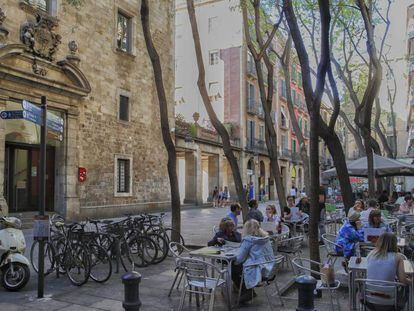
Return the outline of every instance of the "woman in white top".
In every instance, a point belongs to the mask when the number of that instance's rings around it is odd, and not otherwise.
[[[267,205],[266,210],[265,216],[264,217],[264,221],[262,222],[280,222],[280,218],[277,214],[276,207],[273,205]]]

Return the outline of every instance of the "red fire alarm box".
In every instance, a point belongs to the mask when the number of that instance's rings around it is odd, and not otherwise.
[[[87,176],[87,172],[86,168],[82,167],[79,167],[78,170],[78,176],[79,182],[83,182],[86,181]]]

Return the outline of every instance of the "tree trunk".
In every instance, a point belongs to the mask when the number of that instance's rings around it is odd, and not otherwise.
[[[272,172],[276,187],[279,202],[281,209],[287,205],[285,191],[280,171],[278,160],[277,137],[271,114],[274,89],[274,66],[269,60],[267,48],[270,43],[273,39],[276,32],[281,21],[282,16],[280,17],[280,21],[274,26],[265,43],[262,36],[261,29],[261,21],[260,0],[253,2],[254,14],[254,28],[256,35],[256,41],[260,50],[258,54],[251,39],[247,13],[247,3],[243,2],[242,7],[243,21],[245,37],[248,47],[253,57],[255,64],[258,81],[260,97],[265,117],[265,138],[271,165]],[[267,92],[264,81],[264,75],[262,65],[262,58],[267,69]]]
[[[142,0],[141,5],[141,20],[146,46],[152,65],[154,76],[159,105],[162,135],[164,144],[168,155],[168,162],[167,166],[170,184],[171,198],[172,222],[172,227],[174,230],[172,236],[172,241],[180,242],[178,233],[182,232],[181,231],[180,196],[176,165],[176,153],[175,146],[170,133],[168,110],[168,102],[165,93],[162,71],[159,55],[153,43],[150,29],[149,12],[149,7],[148,0]]]
[[[388,143],[387,139],[381,129],[380,124],[381,110],[380,101],[378,97],[375,102],[376,108],[376,114],[374,124],[375,131],[376,131],[380,139],[384,149],[388,158],[393,158],[393,152],[390,147]]]
[[[352,188],[350,182],[347,165],[346,164],[346,158],[342,148],[343,148],[338,136],[335,132],[330,131],[326,124],[320,120],[321,125],[319,134],[326,144],[331,155],[337,172],[337,176],[340,184],[343,201],[346,211],[354,205],[354,200]]]
[[[365,156],[365,148],[361,137],[359,133],[356,128],[352,125],[349,119],[345,113],[346,112],[340,111],[340,115],[341,117],[344,121],[346,126],[353,136],[356,144],[359,151],[359,156]]]
[[[283,0],[283,9],[297,53],[301,67],[302,75],[302,83],[304,91],[306,103],[310,117],[310,187],[309,191],[311,208],[310,212],[309,227],[309,237],[310,259],[319,262],[320,258],[318,240],[318,223],[320,219],[319,196],[320,190],[319,167],[319,135],[318,137],[320,122],[320,106],[325,84],[326,75],[330,65],[330,46],[329,42],[330,14],[329,1],[318,0],[320,17],[321,39],[321,54],[316,77],[315,91],[313,90],[309,60],[303,39],[295,14],[293,7],[292,0]],[[319,270],[319,265],[312,265],[312,269]]]
[[[373,150],[370,145],[370,135],[366,133],[364,135],[364,141],[366,148],[367,161],[368,181],[368,193],[370,198],[375,198],[375,176],[374,169],[373,154]]]
[[[194,5],[194,0],[187,0],[187,8],[189,16],[194,44],[198,70],[199,72],[197,84],[205,107],[212,125],[220,136],[222,141],[224,153],[230,165],[239,201],[242,207],[243,219],[246,220],[248,212],[247,201],[244,191],[239,166],[231,145],[229,135],[223,124],[218,118],[214,110],[210,101],[205,82],[205,70],[204,65],[201,45]]]
[[[294,132],[298,140],[300,148],[300,154],[303,164],[304,176],[304,180],[306,191],[310,190],[310,174],[309,159],[306,146],[304,137],[297,120],[296,115],[294,111],[294,107],[291,94],[291,84],[290,86],[291,78],[290,70],[291,64],[291,36],[289,36],[286,45],[284,53],[280,60],[282,69],[285,77],[286,85],[286,97],[289,114]]]

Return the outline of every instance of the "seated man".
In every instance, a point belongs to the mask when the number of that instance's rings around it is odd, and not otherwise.
[[[230,208],[230,212],[227,215],[228,218],[232,219],[234,223],[236,228],[237,228],[238,224],[238,218],[237,218],[241,213],[241,208],[240,204],[236,203],[235,204],[231,204]]]
[[[257,200],[254,199],[249,201],[249,205],[250,209],[249,212],[247,216],[247,220],[254,219],[258,221],[259,223],[263,222],[264,218],[262,212],[258,210],[258,204]]]
[[[378,202],[374,199],[370,199],[367,204],[368,205],[367,209],[361,212],[360,215],[360,219],[364,225],[368,223],[368,219],[371,212],[371,211],[379,208],[379,206]]]

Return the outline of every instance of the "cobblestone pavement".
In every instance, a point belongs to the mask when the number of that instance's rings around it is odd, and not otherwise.
[[[123,288],[121,281],[121,274],[113,274],[110,280],[104,284],[100,284],[90,281],[82,287],[76,287],[71,284],[65,275],[58,279],[53,274],[46,277],[45,299],[36,299],[37,275],[32,271],[31,279],[27,285],[22,291],[15,293],[7,292],[0,287],[0,311],[29,310],[33,311],[42,310],[71,310],[78,311],[101,310],[122,310]],[[145,268],[136,269],[142,276],[140,288],[140,296],[142,303],[141,310],[178,310],[180,292],[175,289],[170,299],[167,295],[175,274],[173,270],[174,262],[171,258],[167,258],[163,263]],[[190,209],[182,212],[182,231],[187,244],[198,245],[205,245],[212,233],[212,226],[218,223],[220,219],[227,213],[226,209],[203,208],[205,209]],[[293,286],[284,296],[285,307],[281,306],[277,297],[271,297],[275,310],[295,310],[297,305],[297,295],[296,290]],[[262,288],[255,289],[258,295],[252,303],[242,306],[240,310],[270,310]],[[278,283],[281,287],[293,279],[293,273],[285,266],[278,275]],[[195,299],[190,303],[186,299],[185,310],[206,310],[208,306],[208,297],[201,307],[196,307]],[[214,310],[226,310],[223,294],[217,292]],[[316,300],[316,310],[331,310],[327,297]],[[347,310],[347,289],[342,289],[339,294],[342,310]],[[30,230],[25,230],[26,238],[29,245],[32,238]],[[307,247],[304,247],[304,256],[307,256]],[[167,214],[167,223],[170,216]],[[264,205],[259,208],[263,209]]]

